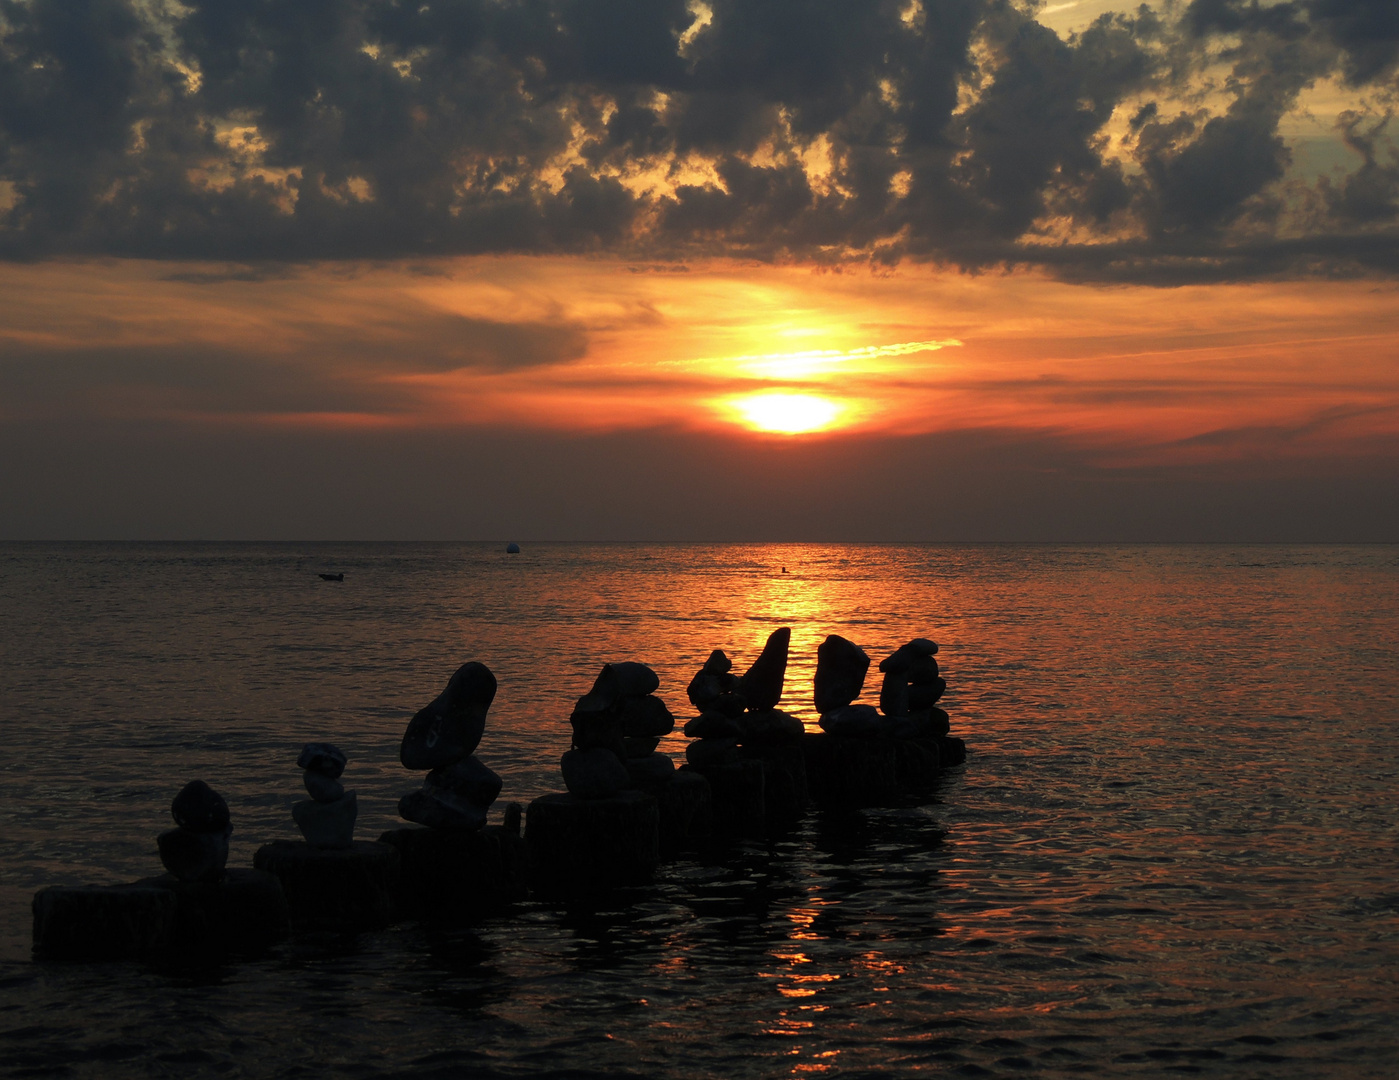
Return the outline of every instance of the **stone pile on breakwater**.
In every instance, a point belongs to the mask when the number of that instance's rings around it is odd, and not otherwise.
[[[893,793],[926,787],[935,781],[940,769],[962,763],[966,755],[962,740],[949,737],[950,723],[947,713],[936,706],[947,688],[935,658],[939,645],[927,638],[913,638],[880,663],[879,670],[883,675],[879,707],[857,703],[871,661],[856,643],[832,634],[819,646],[814,701],[823,735],[808,735],[804,744],[812,794],[819,804],[862,804],[882,801]]]
[[[178,828],[161,833],[156,840],[161,859],[169,873],[126,884],[99,886],[52,886],[37,893],[33,902],[35,953],[45,958],[80,960],[143,960],[166,964],[222,962],[227,959],[255,955],[288,935],[291,929],[287,905],[278,879],[259,870],[226,869],[232,823],[226,801],[202,780],[193,780],[179,791],[170,807]]]
[[[499,826],[486,823],[504,784],[476,755],[497,684],[489,669],[474,661],[459,668],[440,695],[412,717],[399,750],[405,768],[427,772],[420,788],[402,796],[398,810],[412,826],[385,831],[377,841],[355,841],[356,797],[340,783],[349,759],[331,742],[307,742],[296,759],[309,798],[292,806],[303,841],[275,841],[258,849],[252,870],[226,869],[232,824],[226,801],[200,780],[185,785],[171,802],[176,828],[159,834],[157,847],[168,874],[127,885],[44,888],[34,899],[35,952],[44,957],[79,959],[213,960],[256,953],[292,931],[358,932],[404,918],[475,918],[502,911],[532,889],[540,896],[576,896],[647,880],[661,860],[727,837],[763,835],[785,828],[809,807],[878,805],[933,783],[941,770],[963,762],[966,750],[939,704],[946,689],[933,640],[915,637],[882,660],[879,706],[859,702],[871,662],[863,647],[835,634],[821,642],[813,690],[821,731],[811,732],[781,709],[791,631],[780,627],[741,677],[724,651],[715,649],[686,687],[697,715],[684,724],[687,763],[679,769],[658,746],[676,725],[652,668],[636,661],[607,664],[570,714],[571,740],[559,766],[566,791],[534,799],[525,815],[517,803],[507,803]]]
[[[771,633],[760,654],[742,677],[732,674],[732,662],[722,650],[714,650],[687,687],[687,696],[700,714],[685,724],[683,734],[694,739],[685,750],[688,764],[711,782],[715,827],[722,834],[745,835],[763,834],[772,826],[798,817],[806,807],[808,796],[801,742],[805,730],[800,721],[777,708],[783,693],[791,630],[784,627]]]
[[[579,698],[570,716],[571,746],[561,757],[560,768],[567,792],[545,795],[529,804],[525,827],[533,887],[546,895],[570,895],[648,879],[662,855],[674,854],[708,826],[710,787],[699,775],[676,771],[669,756],[656,750],[660,739],[674,730],[674,716],[658,695],[659,678],[649,666],[635,661],[605,664],[589,692]]]
[[[399,914],[475,917],[503,909],[526,894],[526,855],[520,834],[521,814],[518,804],[508,803],[499,826],[487,826],[488,813],[503,787],[502,779],[474,754],[484,736],[486,716],[496,694],[497,680],[486,665],[469,661],[454,673],[443,692],[411,719],[400,745],[400,761],[406,769],[428,770],[422,788],[407,794],[399,802],[400,816],[423,827],[391,829],[381,835],[380,842],[398,852],[402,864],[395,896]]]
[[[278,840],[260,847],[254,855],[254,868],[272,874],[282,886],[294,928],[300,931],[354,932],[388,925],[394,918],[394,890],[399,874],[397,854],[380,845],[352,838],[358,805],[354,791],[345,791],[340,781],[349,759],[331,742],[305,743],[295,762],[303,771],[303,785],[313,798],[294,803],[291,815],[304,837],[302,841]]]

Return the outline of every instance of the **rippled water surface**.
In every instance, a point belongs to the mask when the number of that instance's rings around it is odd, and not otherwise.
[[[495,545],[187,545],[0,545],[0,1075],[142,1077],[1021,1075],[1201,1073],[1229,1077],[1393,1076],[1399,1024],[1399,547],[1233,547],[528,545],[515,557]],[[970,755],[933,796],[878,811],[813,813],[794,832],[665,865],[656,882],[586,910],[533,903],[475,928],[405,925],[350,940],[297,940],[264,960],[191,975],[127,964],[65,965],[30,961],[29,897],[44,884],[125,881],[159,871],[154,840],[177,788],[200,775],[228,797],[235,820],[233,863],[247,864],[260,843],[297,836],[288,807],[303,796],[294,758],[302,741],[328,738],[349,752],[363,838],[395,825],[397,796],[417,785],[395,758],[404,723],[467,658],[487,662],[501,683],[479,754],[506,779],[501,804],[557,790],[569,708],[605,660],[643,659],[661,674],[661,694],[683,718],[685,682],[713,647],[724,647],[744,668],[776,625],[794,628],[784,707],[808,721],[816,643],[838,631],[879,656],[917,633],[941,642],[949,714]],[[684,754],[678,732],[661,749]]]

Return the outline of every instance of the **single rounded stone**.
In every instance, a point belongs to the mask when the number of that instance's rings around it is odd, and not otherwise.
[[[292,815],[304,838],[311,846],[321,848],[346,848],[352,846],[354,829],[357,813],[357,802],[355,792],[349,791],[341,798],[332,802],[308,800],[295,803],[292,808]]]
[[[450,765],[430,771],[425,778],[425,789],[450,792],[466,802],[483,807],[489,807],[499,795],[503,785],[502,778],[472,754]]]
[[[182,829],[203,833],[221,833],[229,827],[230,821],[229,809],[224,799],[203,781],[197,779],[187,784],[172,800],[171,809],[174,820]]]
[[[701,768],[740,761],[737,749],[739,741],[735,738],[704,738],[691,742],[686,748],[686,758],[690,764]]]
[[[682,733],[689,738],[736,738],[745,730],[739,717],[712,710],[704,712],[698,717],[686,722]]]
[[[906,670],[906,675],[909,682],[914,685],[927,685],[935,683],[939,679],[940,673],[939,665],[935,657],[929,655],[916,657]]]
[[[781,698],[791,636],[790,628],[783,627],[771,633],[762,652],[741,679],[741,692],[750,710],[759,711],[775,708]]]
[[[418,770],[432,769],[451,764],[475,750],[484,732],[485,718],[497,688],[496,679],[485,665],[471,661],[459,668],[439,697],[417,713],[409,723],[401,745],[400,760],[406,768]]]
[[[935,655],[938,651],[938,645],[929,639],[923,638],[915,638],[901,647],[879,664],[879,671],[885,672],[906,670],[918,657]]]
[[[570,719],[573,733],[571,741],[573,748],[580,750],[605,749],[620,758],[626,757],[625,744],[621,716],[616,709],[599,712],[582,712],[575,710]]]
[[[659,678],[649,666],[638,662],[618,662],[605,665],[596,680],[591,691],[585,698],[594,699],[597,708],[610,708],[623,697],[644,696],[653,693],[659,686]]]
[[[714,675],[721,675],[730,671],[732,667],[732,662],[722,650],[717,649],[712,651],[702,668],[703,673]]]
[[[563,755],[561,761],[562,775],[569,792],[581,799],[606,799],[631,786],[631,777],[621,759],[610,750],[594,748],[583,750],[570,750]]]
[[[910,712],[908,696],[909,686],[903,670],[885,672],[880,693],[880,710],[887,716],[905,716]]]
[[[660,740],[659,737],[626,737],[624,740],[626,760],[631,760],[646,757],[655,752]]]
[[[695,708],[703,710],[714,700],[724,693],[726,689],[719,677],[701,670],[692,679],[687,687],[687,697]]]
[[[908,703],[910,712],[917,712],[933,706],[944,694],[946,687],[945,681],[939,677],[933,684],[911,685],[908,692]]]
[[[737,737],[742,745],[772,745],[800,740],[805,730],[801,721],[780,710],[772,709],[760,712],[750,712],[739,718],[740,731]]]
[[[306,790],[316,802],[323,803],[335,802],[344,796],[345,790],[341,783],[325,774],[307,769],[303,774],[303,780]]]
[[[875,738],[886,734],[886,721],[872,705],[848,705],[831,711],[822,716],[819,722],[822,729],[830,734],[845,738]]]
[[[433,828],[469,832],[479,830],[485,826],[488,816],[488,808],[460,796],[450,790],[425,787],[405,795],[399,800],[399,812],[401,817]]]
[[[229,843],[232,831],[231,826],[226,826],[223,832],[198,832],[181,827],[158,834],[157,841],[162,864],[172,875],[182,881],[218,881],[223,877],[229,851]]]
[[[674,764],[670,757],[663,753],[653,753],[645,757],[630,759],[625,763],[631,782],[631,786],[649,787],[665,783],[670,780],[674,772]]]
[[[750,706],[741,692],[727,692],[710,702],[705,711],[715,711],[733,717],[739,716]]]
[[[814,681],[814,698],[817,711],[823,714],[833,709],[850,704],[861,692],[870,660],[864,650],[854,643],[838,635],[830,635],[817,647],[818,663]]]
[[[326,742],[313,742],[305,744],[297,760],[298,767],[323,775],[331,779],[338,779],[344,772],[347,762],[347,756],[334,745]]]
[[[674,730],[674,718],[664,702],[658,697],[647,695],[639,697],[625,697],[620,704],[620,716],[624,736],[638,737],[651,736],[661,737]]]

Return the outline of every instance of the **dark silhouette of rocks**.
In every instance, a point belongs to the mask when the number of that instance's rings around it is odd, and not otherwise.
[[[771,634],[759,656],[740,681],[740,692],[748,709],[753,712],[775,708],[781,699],[789,649],[791,632],[789,628],[783,626]]]
[[[311,798],[294,804],[292,808],[293,818],[307,843],[316,848],[343,849],[351,847],[357,812],[356,792],[345,790],[338,780],[347,765],[346,755],[331,743],[318,742],[305,744],[296,762],[303,770],[303,783]]]
[[[687,767],[704,775],[713,788],[713,820],[716,833],[753,836],[765,832],[771,824],[797,818],[806,806],[807,790],[799,744],[805,730],[800,721],[775,707],[782,698],[791,631],[784,627],[771,633],[761,653],[741,679],[732,677],[730,659],[720,650],[715,650],[689,684],[688,695],[701,714],[684,724],[684,734],[696,740],[686,748]]]
[[[406,769],[427,770],[451,764],[474,751],[483,735],[486,715],[497,690],[496,678],[484,664],[472,662],[460,666],[442,693],[431,703],[419,711],[409,723],[401,744],[400,759]]]
[[[609,749],[597,746],[586,749],[572,749],[564,753],[561,760],[561,769],[565,785],[569,792],[582,799],[602,799],[609,798],[632,786],[631,777],[625,763],[626,759],[619,757]]]
[[[227,802],[202,780],[192,781],[179,791],[170,806],[178,827],[159,834],[158,846],[167,874],[121,885],[52,887],[40,891],[33,900],[35,952],[46,958],[77,960],[147,960],[176,965],[218,964],[235,957],[255,956],[290,932],[288,909],[278,879],[256,870],[226,869],[232,826]]]
[[[179,881],[216,882],[223,878],[232,832],[229,810],[225,801],[202,780],[194,780],[181,789],[172,802],[172,813],[178,828],[161,833],[157,839],[161,860],[167,870]]]
[[[403,818],[433,828],[472,832],[486,826],[489,809],[502,788],[501,779],[483,763],[472,756],[483,736],[486,716],[497,690],[496,678],[484,664],[471,662],[461,665],[437,699],[415,715],[408,725],[400,749],[400,759],[407,769],[430,769],[422,788],[401,798],[398,811]]]
[[[848,705],[860,695],[870,660],[864,650],[846,638],[834,634],[828,636],[817,649],[818,663],[815,675],[814,688],[815,705],[818,713],[824,714],[836,708]]]
[[[567,791],[582,799],[609,798],[628,788],[664,783],[674,768],[668,756],[655,751],[660,738],[674,730],[674,717],[662,699],[654,695],[660,680],[650,667],[637,661],[605,664],[588,693],[580,697],[569,719],[572,727],[572,749],[563,756],[561,767]]]

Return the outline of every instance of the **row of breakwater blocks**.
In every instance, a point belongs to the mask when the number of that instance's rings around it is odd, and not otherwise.
[[[945,689],[932,640],[915,638],[882,661],[879,706],[858,703],[871,661],[862,647],[833,634],[820,645],[813,690],[822,732],[806,732],[800,721],[777,708],[783,691],[791,631],[782,627],[741,677],[723,651],[713,651],[686,688],[697,715],[685,722],[686,763],[679,768],[657,746],[675,727],[652,668],[637,662],[608,663],[571,713],[572,744],[560,761],[565,791],[505,806],[500,825],[486,824],[502,780],[476,757],[497,680],[480,662],[463,664],[437,698],[411,718],[399,749],[402,765],[425,774],[422,786],[399,800],[399,815],[414,826],[387,830],[375,841],[354,840],[357,796],[342,785],[347,756],[329,742],[306,743],[297,761],[309,797],[291,808],[303,841],[274,841],[257,850],[252,870],[227,868],[232,821],[225,800],[200,779],[185,785],[171,804],[176,826],[157,837],[164,875],[122,885],[45,888],[33,898],[35,954],[50,959],[130,959],[199,964],[258,954],[293,933],[364,931],[409,918],[471,920],[504,911],[528,895],[565,899],[647,881],[661,861],[729,838],[770,836],[796,822],[809,807],[874,806],[932,785],[942,770],[963,763],[966,748],[937,704]]]

